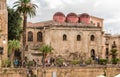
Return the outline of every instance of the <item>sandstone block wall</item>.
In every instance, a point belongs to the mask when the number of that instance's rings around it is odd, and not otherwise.
[[[107,67],[107,68],[103,66],[104,67],[49,67],[39,68],[33,69],[34,75],[35,73],[36,77],[53,77],[53,75],[57,77],[95,77],[99,75],[104,74],[106,71],[106,75],[108,75],[105,77],[114,77],[116,75],[120,73],[120,68],[118,67],[114,67],[110,66],[112,67]],[[27,69],[22,69],[14,68],[16,69],[9,68],[5,69],[4,67],[4,69],[0,69],[0,77],[27,77]]]

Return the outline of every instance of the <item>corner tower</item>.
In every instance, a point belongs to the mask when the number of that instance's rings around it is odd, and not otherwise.
[[[7,9],[6,0],[0,0],[0,62],[1,62],[1,60],[7,59],[7,54],[8,46],[7,41],[8,43],[8,14]],[[0,63],[0,64],[1,64],[1,63]]]

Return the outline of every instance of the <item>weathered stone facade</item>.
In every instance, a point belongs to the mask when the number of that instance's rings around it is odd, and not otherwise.
[[[104,47],[106,48],[104,49],[105,51],[106,59],[107,57],[110,58],[109,56],[110,52],[110,50],[111,50],[113,46],[117,49],[117,58],[120,58],[120,35],[114,35],[110,34],[106,34],[104,35],[105,39],[104,38],[105,42],[104,46],[105,45]]]
[[[8,20],[7,15],[8,17],[7,13],[7,9],[6,0],[0,0],[0,47],[3,48],[3,52],[0,56],[0,62],[1,62],[1,58],[3,60],[7,58],[7,48],[8,48],[7,44],[7,40],[8,32],[7,34],[8,30]],[[1,63],[0,63],[0,64],[1,64]]]
[[[32,53],[36,52],[29,49],[35,46],[41,46],[43,44],[47,44],[52,46],[54,50],[52,51],[54,56],[56,56],[60,55],[65,58],[68,58],[71,52],[72,53],[78,53],[78,55],[84,54],[84,55],[86,58],[95,57],[103,58],[104,57],[103,52],[103,19],[91,16],[90,15],[89,22],[85,20],[84,18],[85,22],[77,22],[75,18],[75,22],[74,23],[74,19],[71,18],[71,22],[65,22],[65,20],[60,20],[60,22],[59,23],[59,19],[54,21],[54,19],[50,21],[34,23],[28,23],[27,28],[27,33],[26,37],[27,37],[28,52],[26,52],[26,53],[30,52]],[[41,32],[42,34],[43,35],[39,38],[37,34],[39,33],[37,32]],[[42,39],[41,41],[37,41],[37,39]],[[65,19],[64,16],[63,14],[63,19]],[[64,34],[65,36],[65,41],[64,38]],[[93,39],[92,41],[92,37],[93,35]],[[30,39],[31,36],[31,41]],[[91,21],[93,22],[90,22]]]
[[[101,41],[102,41],[100,36],[102,36],[101,29],[102,28],[90,27],[92,28],[88,27],[90,28],[80,27],[74,27],[74,24],[72,27],[68,26],[67,27],[65,26],[66,27],[61,26],[63,27],[59,26],[60,27],[56,26],[50,25],[53,26],[52,28],[46,31],[45,32],[44,41],[45,43],[50,45],[54,48],[53,53],[55,53],[57,55],[65,55],[65,56],[67,55],[68,57],[69,53],[71,53],[78,52],[79,54],[84,53],[90,57],[91,55],[91,50],[94,49],[95,51],[96,57],[100,52],[101,54]],[[95,40],[93,41],[90,40],[91,35],[94,35],[95,36]],[[67,35],[67,40],[65,41],[63,40],[63,36],[64,34]],[[81,37],[80,41],[77,41],[77,35],[80,35]]]

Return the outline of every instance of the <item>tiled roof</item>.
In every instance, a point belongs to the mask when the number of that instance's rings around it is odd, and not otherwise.
[[[68,23],[64,22],[66,23],[61,23],[50,20],[48,21],[46,21],[34,23],[29,22],[27,23],[27,27],[38,27],[42,26],[40,27],[45,26],[51,25],[56,26],[80,26],[83,27],[81,26],[92,27],[97,27],[95,26],[94,25],[89,23],[90,24],[80,23]]]
[[[35,27],[44,26],[53,22],[54,21],[51,20],[47,21],[39,22],[35,23],[29,22],[27,23],[27,27]]]
[[[27,27],[41,27],[50,25],[57,26],[77,26],[86,27],[93,28],[94,27],[95,29],[96,26],[90,23],[85,24],[87,23],[68,23],[66,22],[62,23],[56,22],[52,20],[48,20],[50,21],[44,21],[35,23],[29,22],[27,23]]]
[[[103,18],[92,16],[89,17],[94,18],[104,20]]]

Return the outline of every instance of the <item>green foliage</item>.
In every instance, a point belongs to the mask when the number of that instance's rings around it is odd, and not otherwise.
[[[116,58],[117,54],[117,50],[118,49],[115,48],[111,49],[111,51],[110,55],[112,55],[112,58]]]
[[[112,60],[112,64],[117,64],[119,61],[119,59],[117,58],[113,58]]]
[[[15,2],[14,1],[14,6],[12,6],[16,8],[16,12],[17,12],[22,15],[23,19],[23,48],[22,55],[23,53],[22,58],[23,60],[24,57],[25,51],[24,53],[26,45],[26,34],[27,20],[27,15],[29,15],[31,17],[36,15],[36,11],[37,5],[32,3],[31,0],[19,0]]]
[[[110,56],[111,54],[112,56],[112,60],[111,58],[112,64],[117,64],[119,60],[118,58],[117,60],[117,53],[118,55],[117,50],[118,49],[114,48],[112,49],[111,50]]]
[[[87,59],[85,62],[85,64],[89,64],[88,65],[93,63],[93,59],[91,58]]]
[[[45,57],[46,59],[47,54],[51,52],[53,49],[51,46],[47,45],[42,45],[39,49],[39,51],[41,51],[43,55],[42,62],[44,66]]]
[[[32,66],[34,65],[34,61],[28,61],[27,64],[28,68],[30,66]]]
[[[11,65],[11,63],[10,59],[6,59],[8,60],[2,60],[2,67],[10,67]]]
[[[75,65],[80,64],[80,61],[78,60],[72,60],[70,63],[70,64]]]
[[[58,66],[62,66],[64,61],[62,58],[58,58],[56,59],[56,63]]]
[[[19,13],[15,12],[14,9],[8,7],[8,40],[14,40],[12,39],[20,40],[20,38],[22,31],[21,25],[22,21],[22,19]]]
[[[31,0],[19,0],[14,3],[14,7],[17,7],[17,11],[22,14],[27,14],[31,17],[36,15],[36,9],[38,6],[37,5],[32,3]]]
[[[21,47],[20,41],[16,40],[9,40],[8,43],[8,54],[10,54],[10,56],[13,52]]]
[[[108,61],[107,59],[99,59],[99,64],[104,65],[106,65]]]
[[[50,53],[53,49],[51,46],[47,45],[43,45],[38,49],[44,54]]]

